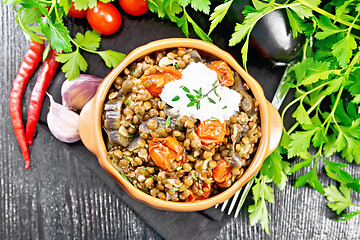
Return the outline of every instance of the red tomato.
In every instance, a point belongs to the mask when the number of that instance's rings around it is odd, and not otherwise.
[[[104,35],[110,35],[114,33],[120,28],[121,22],[121,16],[118,10],[110,3],[105,3],[98,1],[96,7],[87,10],[87,12],[86,16],[89,23],[92,28],[97,32]]]
[[[199,137],[202,143],[206,145],[214,143],[217,144],[221,143],[225,140],[225,136],[228,132],[228,129],[225,122],[223,123],[222,123],[218,120],[214,121],[204,121],[202,122],[197,126],[196,133]]]
[[[76,18],[82,18],[86,16],[86,12],[88,11],[84,10],[77,10],[74,5],[74,2],[72,2],[72,5],[69,10],[68,15],[69,15]]]
[[[234,74],[226,62],[222,61],[213,61],[212,63],[208,65],[209,68],[215,71],[216,71],[219,82],[226,86],[232,86],[234,83]]]
[[[176,139],[170,136],[169,136],[165,138],[154,138],[148,141],[149,149],[149,153],[151,158],[154,162],[156,165],[165,170],[169,170],[169,168],[171,164],[175,159],[178,155],[180,155],[184,153],[184,151],[182,147]]]
[[[166,83],[176,80],[182,77],[182,76],[181,72],[180,72],[174,68],[166,67],[162,67],[160,72],[158,72],[154,73],[149,70],[145,71],[144,75],[141,78],[142,84],[143,82],[145,86],[149,85],[150,86],[146,88],[153,96],[158,97],[160,93],[161,94],[163,88]]]
[[[202,186],[202,188],[206,187],[210,190],[207,192],[203,192],[205,193],[201,196],[199,196],[195,194],[189,189],[187,189],[191,191],[191,192],[189,196],[187,197],[185,201],[188,202],[194,202],[198,200],[203,200],[209,198],[209,197],[211,193],[211,184],[204,183]],[[198,182],[194,183],[197,185],[198,185]]]
[[[125,12],[131,15],[135,16],[139,16],[144,14],[149,10],[148,5],[148,1],[146,0],[119,0],[120,5]]]
[[[215,182],[218,186],[223,187],[223,188],[228,187],[227,185],[227,181],[230,179],[231,175],[231,171],[233,167],[228,164],[228,162],[223,159],[221,159],[217,164],[213,171],[213,178]]]

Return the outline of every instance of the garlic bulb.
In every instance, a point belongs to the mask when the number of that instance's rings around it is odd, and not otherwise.
[[[50,99],[50,108],[47,117],[47,123],[49,128],[51,132],[55,137],[61,141],[68,143],[76,142],[76,141],[80,140],[79,129],[79,115],[75,112],[60,104],[55,102],[51,95],[47,94]]]
[[[80,76],[71,81],[65,80],[62,86],[61,90],[62,100],[62,104],[67,107],[76,111],[81,110],[86,103],[94,96],[100,83],[101,83],[103,79],[90,75],[80,74]]]

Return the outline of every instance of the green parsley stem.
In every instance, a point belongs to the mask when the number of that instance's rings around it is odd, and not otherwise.
[[[58,21],[59,22],[61,23],[62,22],[59,16],[58,12],[58,8],[56,6],[55,8],[55,14]],[[56,2],[56,0],[55,0],[55,4]]]
[[[39,0],[37,1],[41,2],[49,4],[54,2],[51,0],[48,1],[44,0]]]
[[[300,4],[302,3],[293,3],[284,5],[278,4],[275,2],[274,4],[275,8],[274,10],[282,9],[287,8],[298,6],[302,5]]]
[[[351,23],[347,21],[343,20],[340,18],[338,18],[334,15],[318,7],[313,5],[305,0],[296,0],[296,1],[309,8],[331,19],[347,26],[350,26],[355,29],[360,30],[360,26],[355,24],[354,23],[354,22]]]
[[[303,51],[303,55],[302,60],[303,60],[307,59],[307,55],[306,57],[308,47],[310,42],[310,40],[311,39],[307,38],[305,43],[304,46]]]
[[[334,118],[334,114],[337,108],[337,106],[339,103],[341,96],[343,89],[344,91],[344,86],[342,86],[339,90],[339,91],[336,98],[334,105],[332,106],[332,110],[329,115],[325,120],[323,124],[322,124],[324,127],[326,123],[325,133],[327,132],[331,122],[330,120],[333,118]]]
[[[54,9],[56,5],[56,1],[52,1],[52,4],[49,10],[49,16],[51,14]]]
[[[327,82],[324,83],[314,88],[295,99],[287,105],[284,109],[282,113],[281,118],[284,119],[284,116],[287,110],[293,105],[300,100],[301,101],[308,95],[313,92],[323,87],[329,83]]]
[[[72,39],[74,38],[72,38],[69,36],[68,36],[70,40],[77,48],[78,50],[79,48],[83,50],[91,53],[98,54],[98,52],[96,51],[91,50],[84,47],[76,43],[77,42]]]
[[[326,96],[321,96],[323,97],[320,97],[318,101],[313,105],[312,106],[307,112],[308,115],[320,104],[325,97]],[[289,134],[291,134],[296,128],[299,124],[299,122],[297,122],[286,132]]]

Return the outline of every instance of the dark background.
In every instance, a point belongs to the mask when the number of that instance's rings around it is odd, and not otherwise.
[[[99,165],[90,161],[87,154],[78,154],[79,144],[69,145],[60,142],[51,135],[44,123],[38,125],[37,135],[31,148],[31,170],[25,170],[22,156],[11,125],[9,110],[9,98],[12,82],[15,76],[29,45],[15,21],[12,6],[0,6],[1,45],[0,52],[4,55],[0,58],[1,74],[0,87],[1,117],[0,130],[1,134],[0,151],[0,239],[161,239],[160,235],[146,224],[139,216],[122,201],[117,191],[112,191],[116,185],[110,180],[104,182],[103,172]],[[326,199],[310,187],[294,188],[293,183],[296,176],[306,173],[309,169],[305,169],[289,177],[290,183],[283,192],[274,187],[275,203],[268,206],[270,217],[270,235],[266,234],[258,225],[251,227],[246,209],[241,212],[238,218],[232,218],[213,238],[220,239],[360,239],[360,225],[358,216],[347,222],[335,222],[330,219],[335,216],[326,206]],[[122,11],[123,19],[121,30],[113,36],[105,38],[102,43],[102,49],[111,49],[128,53],[136,47],[154,40],[167,37],[184,37],[174,24],[165,23],[153,18],[151,14],[138,18],[126,16]],[[263,86],[267,99],[271,99],[284,68],[275,68],[255,55],[250,57],[249,71]],[[110,70],[105,68],[99,57],[84,54],[89,63],[89,73],[103,78]],[[235,48],[230,49],[226,48],[227,40],[220,35],[215,34],[213,39],[218,46],[229,51],[239,60],[240,50]],[[31,90],[39,73],[39,68],[27,88],[23,101],[23,110],[25,119]],[[71,32],[82,31],[88,27],[80,21],[70,19],[68,23]],[[324,172],[322,166],[318,166],[319,179],[324,185],[328,185],[329,181]],[[352,164],[349,168],[350,173],[359,177],[359,167]],[[55,82],[63,81],[64,77],[60,72],[55,78]],[[248,196],[245,206],[251,204],[251,196]],[[56,93],[56,88],[53,84],[51,92]],[[332,160],[341,158],[334,156]]]

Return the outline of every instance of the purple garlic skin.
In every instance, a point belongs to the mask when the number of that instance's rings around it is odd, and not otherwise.
[[[73,80],[69,81],[70,80],[65,80],[63,84],[61,89],[62,103],[64,106],[76,111],[81,110],[86,103],[94,96],[100,83],[101,83],[103,79],[91,75],[83,74],[79,74],[81,75]]]

